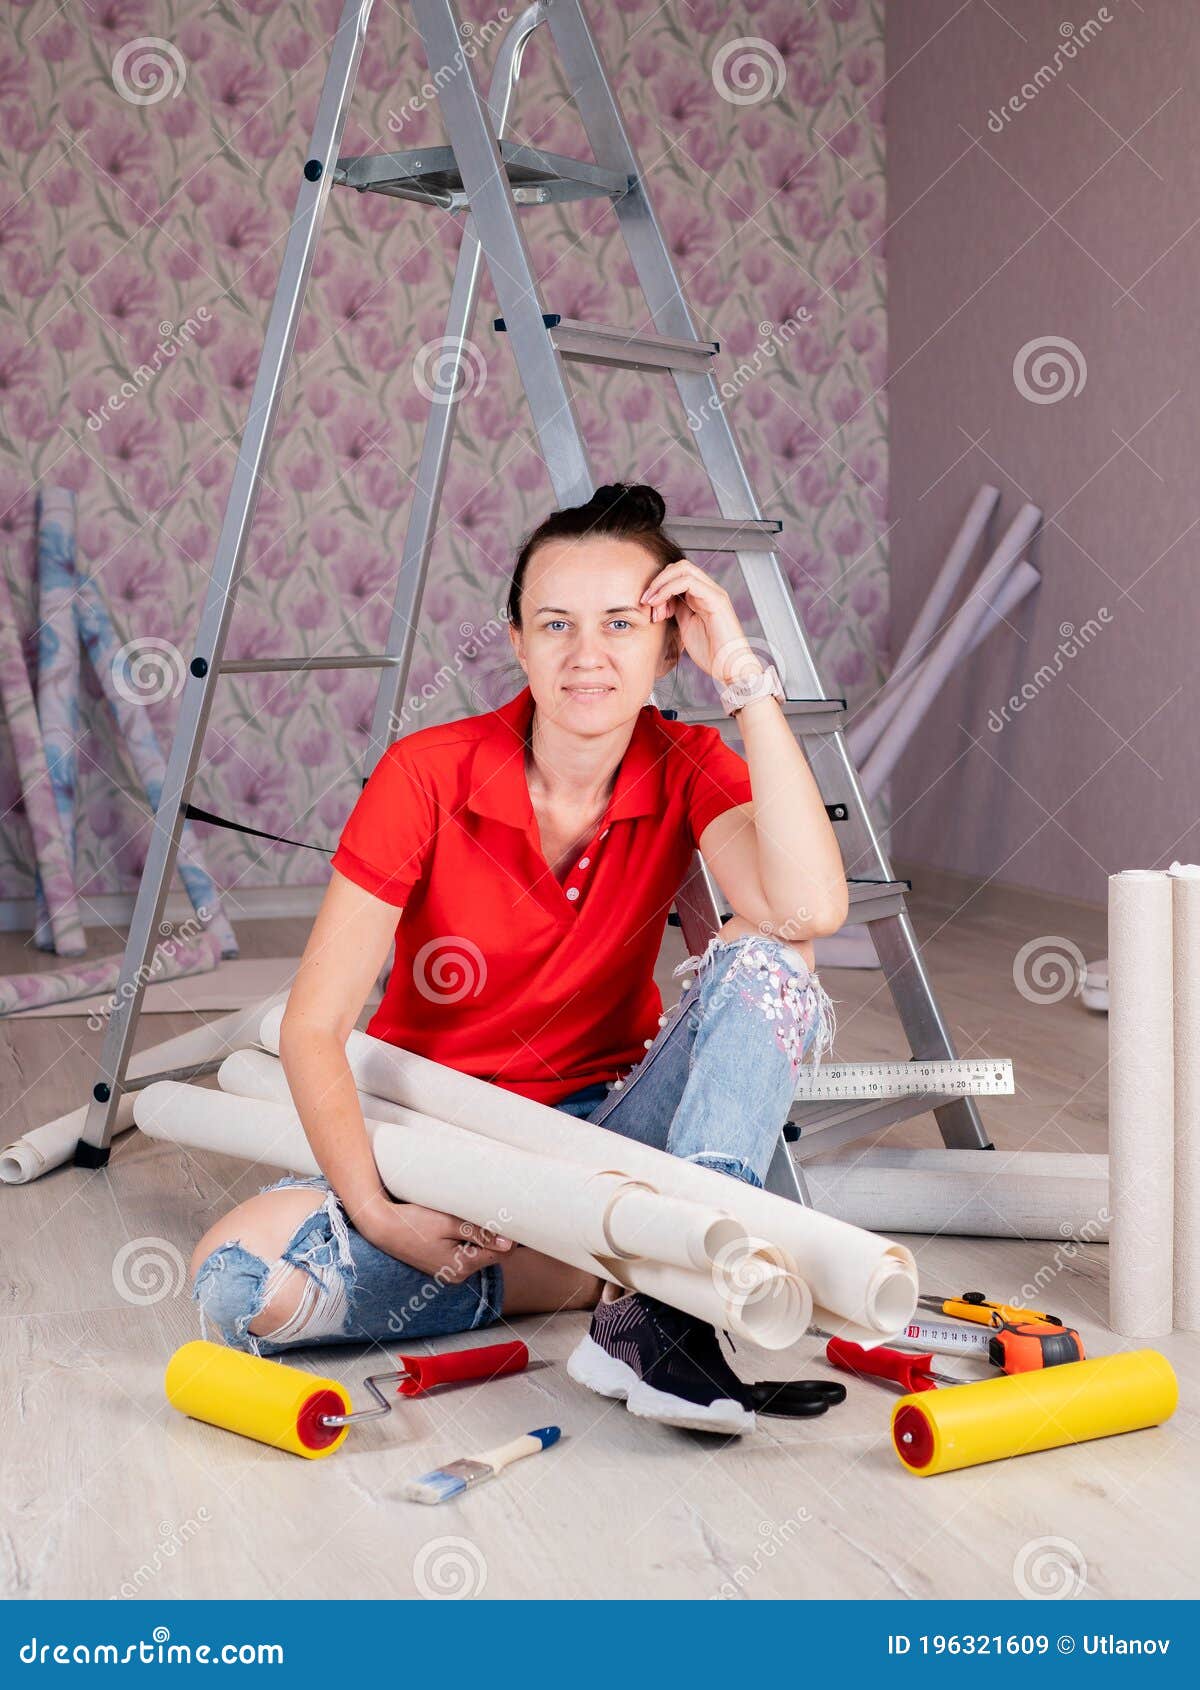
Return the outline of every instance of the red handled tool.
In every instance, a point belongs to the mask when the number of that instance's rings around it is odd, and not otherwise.
[[[955,1385],[965,1381],[932,1370],[933,1353],[920,1354],[882,1346],[869,1349],[849,1340],[832,1338],[826,1344],[826,1359],[834,1366],[862,1377],[881,1379],[897,1384],[907,1393],[931,1390],[940,1384]]]
[[[400,1395],[414,1397],[437,1385],[474,1379],[493,1378],[524,1370],[528,1366],[529,1354],[526,1344],[518,1340],[491,1345],[450,1351],[424,1356],[397,1356],[401,1371],[391,1376],[399,1380],[397,1390]]]

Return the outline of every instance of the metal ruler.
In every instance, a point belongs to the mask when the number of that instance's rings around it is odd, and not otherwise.
[[[805,1063],[797,1079],[796,1099],[870,1099],[906,1096],[923,1093],[971,1096],[1014,1094],[1012,1060],[1005,1059],[903,1060],[873,1063],[832,1063],[824,1060],[816,1070]]]

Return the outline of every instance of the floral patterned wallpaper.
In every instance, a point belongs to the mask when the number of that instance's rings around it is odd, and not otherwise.
[[[35,653],[34,496],[37,485],[65,484],[77,494],[79,566],[101,581],[120,639],[178,656],[144,702],[166,751],[213,556],[340,0],[8,0],[0,49],[0,554],[32,670]],[[582,0],[620,97],[700,332],[722,343],[717,371],[764,512],[784,519],[781,554],[830,690],[862,698],[884,675],[887,631],[883,74],[880,8],[861,1]],[[461,225],[455,217],[407,202],[333,189],[247,553],[228,656],[382,650]],[[461,625],[495,626],[519,538],[554,502],[485,276],[410,688],[422,725],[493,707],[523,684],[503,632],[463,648]],[[355,798],[376,683],[370,671],[230,678],[220,681],[192,801],[255,826],[332,846]],[[653,481],[681,514],[716,510],[670,379],[571,365],[572,379],[599,478]],[[85,663],[78,787],[77,884],[83,897],[135,889],[148,845],[147,807]],[[642,303],[610,206],[594,201],[521,213],[551,310],[603,323],[643,323]],[[407,7],[376,5],[342,153],[415,147],[442,139],[439,116],[419,92],[429,73]],[[197,830],[218,885],[235,889],[324,882],[322,857],[200,824]],[[542,31],[527,52],[511,134],[566,154],[589,155]],[[0,730],[0,898],[32,895],[33,860],[8,736]],[[487,0],[466,0],[484,79],[506,11]],[[682,680],[661,703],[700,697]]]

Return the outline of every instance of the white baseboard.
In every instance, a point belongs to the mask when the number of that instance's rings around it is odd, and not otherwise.
[[[238,920],[275,919],[299,916],[314,916],[324,895],[325,885],[293,887],[262,887],[222,892],[222,906],[235,927]],[[80,901],[81,918],[85,928],[128,928],[133,913],[135,893],[103,894]],[[0,900],[0,931],[32,931],[35,919],[35,900],[31,898]],[[194,911],[185,891],[177,890],[168,895],[164,919],[182,921]]]

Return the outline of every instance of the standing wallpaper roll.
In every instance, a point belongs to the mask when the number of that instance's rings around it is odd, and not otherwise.
[[[52,793],[58,812],[68,860],[74,872],[75,852],[78,748],[80,733],[80,652],[72,602],[75,586],[75,494],[72,488],[51,484],[38,489],[36,504],[37,538],[36,547],[38,584],[37,707]],[[35,884],[34,946],[41,951],[55,950],[53,929],[39,874]]]
[[[1174,1063],[1174,1231],[1173,1235],[1174,1325],[1183,1331],[1200,1331],[1200,866],[1173,862],[1169,868],[1173,892]]]
[[[1109,1318],[1112,1329],[1125,1336],[1156,1337],[1172,1331],[1174,1110],[1173,921],[1172,877],[1162,871],[1128,870],[1108,877],[1110,1003],[1109,1014],[1109,1159],[1110,1179]]]

